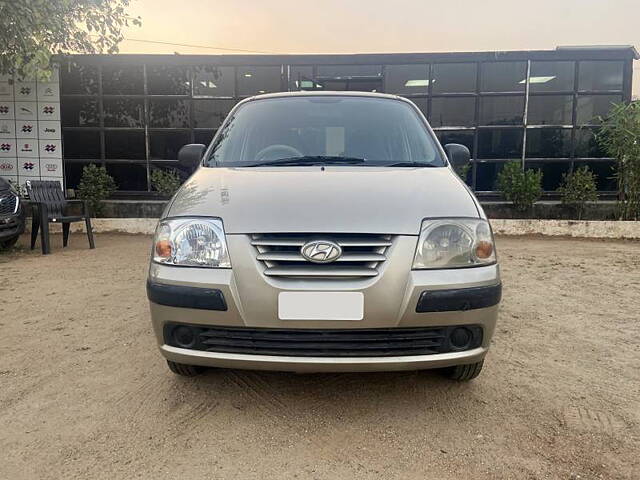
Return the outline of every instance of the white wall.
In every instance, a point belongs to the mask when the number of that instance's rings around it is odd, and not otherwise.
[[[40,82],[33,78],[20,80],[9,75],[0,75],[0,176],[23,186],[27,180],[59,180],[63,185],[62,145],[61,136],[59,74],[56,69],[48,82]]]

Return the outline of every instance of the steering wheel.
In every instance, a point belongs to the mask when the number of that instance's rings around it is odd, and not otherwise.
[[[271,160],[276,160],[281,158],[296,157],[300,157],[304,154],[292,146],[281,144],[276,144],[265,147],[256,154],[256,161]]]

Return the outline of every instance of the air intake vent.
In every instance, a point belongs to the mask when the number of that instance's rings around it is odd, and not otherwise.
[[[17,197],[13,193],[9,192],[0,192],[0,216],[7,216],[12,215],[16,213],[17,201]]]
[[[425,355],[467,350],[481,346],[483,332],[481,327],[476,325],[440,327],[389,328],[369,329],[279,329],[235,327],[207,327],[195,325],[166,324],[164,330],[165,342],[172,346],[204,351],[245,354],[308,357],[373,357]],[[463,344],[459,344],[461,331],[466,333]],[[181,344],[187,338],[189,345]]]

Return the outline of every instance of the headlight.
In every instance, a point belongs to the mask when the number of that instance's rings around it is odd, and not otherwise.
[[[161,221],[157,227],[154,242],[153,260],[159,263],[171,265],[183,266],[217,268],[231,268],[222,221],[218,219],[206,218],[175,218]]]
[[[438,219],[423,221],[413,266],[414,269],[434,269],[466,267],[488,265],[496,262],[496,258],[493,237],[489,223],[485,220],[479,219]]]

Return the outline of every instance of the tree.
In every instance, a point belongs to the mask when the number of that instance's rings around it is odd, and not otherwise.
[[[602,119],[603,125],[597,137],[598,140],[609,156],[615,158],[617,162],[615,174],[620,194],[619,203],[619,211],[621,220],[640,220],[640,100],[626,104],[614,104],[606,118]]]
[[[105,53],[117,53],[119,44],[123,39],[122,29],[130,25],[141,25],[140,17],[132,18],[125,12],[131,0],[0,0],[0,74],[14,73],[24,78],[37,74],[48,77],[51,55]]]

